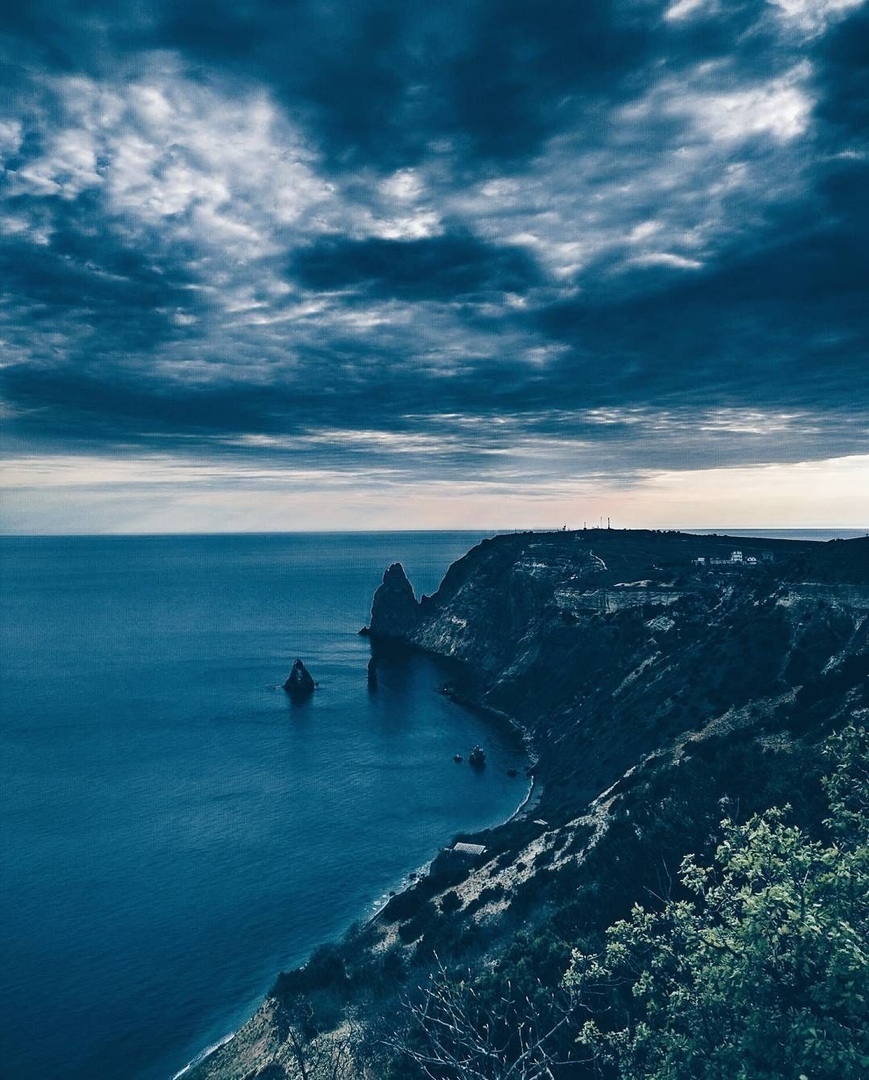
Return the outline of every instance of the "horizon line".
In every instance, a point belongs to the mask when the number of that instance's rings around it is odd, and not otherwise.
[[[181,530],[161,532],[123,532],[103,531],[66,533],[56,532],[0,532],[0,540],[25,539],[156,538],[181,537],[334,536],[472,534],[486,533],[490,535],[554,534],[567,534],[599,532],[625,533],[630,532],[706,534],[726,537],[732,532],[742,534],[740,538],[745,539],[754,533],[837,532],[869,535],[869,526],[768,525],[764,526],[613,526],[591,525],[580,527],[490,527],[378,529],[218,530]],[[861,536],[848,537],[856,540]]]

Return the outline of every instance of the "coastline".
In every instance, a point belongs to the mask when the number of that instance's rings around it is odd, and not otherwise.
[[[688,771],[681,766],[694,761],[690,775],[693,786],[683,783],[682,795],[687,806],[701,805],[701,798],[710,802],[708,807],[703,803],[705,817],[697,815],[698,827],[706,821],[716,821],[718,817],[708,817],[719,813],[721,801],[719,797],[722,787],[714,788],[711,781],[707,783],[708,767],[708,758],[699,753],[695,756],[675,757],[672,752],[674,731],[678,731],[670,717],[670,697],[666,696],[672,688],[668,684],[660,694],[660,698],[654,696],[659,692],[656,684],[652,684],[647,698],[640,698],[636,707],[632,702],[616,715],[621,719],[630,720],[645,713],[638,707],[650,703],[659,710],[651,714],[659,719],[658,730],[653,735],[660,740],[660,749],[656,750],[649,739],[649,744],[629,745],[627,737],[612,744],[612,725],[605,722],[610,718],[606,712],[597,729],[592,731],[593,736],[613,747],[611,754],[596,771],[588,774],[586,765],[589,755],[584,753],[588,744],[583,742],[584,731],[571,748],[575,754],[569,765],[576,761],[576,767],[567,777],[574,789],[578,787],[582,796],[590,798],[596,791],[601,793],[590,805],[594,813],[582,819],[576,818],[577,810],[573,810],[573,819],[569,818],[565,810],[571,808],[571,804],[560,801],[565,777],[553,765],[553,756],[548,754],[545,758],[548,793],[547,797],[549,814],[552,818],[551,824],[543,821],[532,823],[547,827],[547,832],[533,836],[529,842],[526,834],[533,831],[530,824],[512,831],[519,835],[515,846],[505,851],[497,851],[498,858],[493,861],[484,863],[482,849],[462,851],[462,855],[480,856],[479,861],[474,867],[487,868],[477,875],[476,871],[466,871],[462,880],[468,886],[463,893],[457,884],[458,874],[454,880],[446,882],[445,888],[454,890],[453,894],[443,891],[436,899],[427,887],[437,882],[437,868],[428,883],[424,882],[400,914],[398,909],[383,921],[385,931],[383,938],[389,947],[399,944],[396,933],[402,944],[410,946],[427,934],[436,921],[429,908],[427,915],[421,909],[431,901],[435,902],[435,916],[448,913],[446,906],[437,907],[447,896],[453,902],[458,894],[461,904],[454,907],[450,903],[449,910],[454,911],[463,906],[474,918],[481,909],[484,919],[510,909],[511,896],[504,897],[506,892],[519,897],[518,886],[524,887],[537,873],[538,865],[541,871],[534,889],[546,891],[550,886],[555,896],[555,887],[551,885],[553,872],[567,866],[575,866],[578,860],[594,847],[602,835],[611,801],[611,794],[618,784],[618,799],[630,795],[636,802],[629,804],[621,819],[612,818],[619,824],[629,815],[634,805],[644,805],[642,800],[659,793],[660,787],[643,788],[644,778],[652,777],[656,784],[661,780],[661,787],[672,777],[673,771],[670,766],[679,766],[684,774]],[[741,591],[737,588],[730,588],[729,581],[721,584],[721,591],[732,598],[731,608],[727,610],[727,620],[721,625],[711,620],[702,626],[700,635],[697,630],[704,617],[702,608],[687,607],[677,612],[689,633],[684,634],[689,645],[699,636],[706,646],[703,656],[717,655],[714,648],[721,635],[727,640],[739,639],[743,624],[740,619],[746,597],[750,599],[755,595],[753,588],[755,579],[745,575],[746,587]],[[627,887],[634,888],[634,862],[642,869],[646,867],[644,860],[647,854],[654,856],[649,863],[648,875],[657,874],[657,849],[646,841],[639,830],[626,830],[629,835],[647,846],[638,848],[630,838],[631,848],[626,849],[631,853],[631,858],[624,858],[625,847],[624,830],[614,829],[608,842],[610,846],[609,866],[622,873]],[[624,670],[642,672],[648,665],[647,660],[648,650],[656,648],[657,643],[652,634],[642,635],[632,637],[628,647],[611,648],[610,653],[612,671],[607,672],[614,686],[621,687],[624,683]],[[531,735],[516,719],[505,713],[462,698],[452,686],[443,686],[438,690],[466,712],[484,717],[493,725],[506,726],[521,740],[529,758],[535,758]],[[468,840],[485,840],[487,834],[492,835],[493,844],[498,829],[516,820],[528,820],[544,797],[544,792],[535,775],[537,760],[527,772],[531,782],[525,797],[512,813],[501,823],[480,829],[472,833],[460,833],[455,839]],[[707,669],[698,664],[697,654],[689,649],[683,649],[679,659],[683,667],[676,669],[678,677],[671,676],[672,684],[678,687],[698,683],[701,690],[710,683],[713,689],[719,685]],[[780,631],[779,638],[782,650],[793,656],[795,652],[795,642],[799,643],[798,631],[803,626],[799,619],[801,612],[797,611],[792,617],[789,613],[786,618],[793,619]],[[762,693],[751,707],[757,710],[755,718],[762,733],[761,724],[780,707],[780,700]],[[598,632],[599,627],[594,621],[598,611],[592,610],[590,615],[578,615],[568,625],[580,625],[577,634],[584,633],[586,638],[579,637],[576,651],[585,644],[587,639]],[[706,718],[708,704],[698,694],[697,712],[701,721],[708,726],[698,729],[691,743],[702,741],[705,750],[712,725]],[[718,702],[717,708],[728,707],[717,717],[715,737],[723,739],[730,733],[733,704]],[[815,688],[820,693],[826,693],[832,700],[838,700],[834,695],[844,696],[849,684],[845,681],[843,690],[840,682],[824,683],[825,675],[818,675]],[[409,876],[396,896],[411,892],[420,884],[419,875],[431,870],[432,863],[428,862],[417,873]],[[731,758],[725,758],[720,776],[710,778],[720,784],[729,784],[735,772],[731,767]],[[432,930],[433,940],[452,944],[449,934],[455,929],[455,924],[441,922],[442,931],[440,939],[434,936],[439,932],[436,928]],[[660,838],[669,836],[670,820],[666,817],[654,823],[660,832],[653,834],[656,844]],[[665,620],[659,618],[646,624],[649,630],[659,633],[667,632],[671,626],[662,627]],[[767,583],[770,589],[769,596],[772,602],[777,596],[775,580]],[[702,581],[697,587],[701,599],[707,598],[709,606],[713,603],[703,591],[706,585]],[[790,714],[783,710],[779,720],[785,726],[791,719]],[[526,911],[517,903],[514,910],[520,919],[524,919]],[[368,926],[382,914],[382,907],[363,925]],[[569,875],[561,879],[562,889],[565,884],[571,888],[573,880]],[[599,882],[601,870],[600,866],[592,869],[593,879]],[[245,1042],[241,1039],[235,1048],[236,1052],[244,1052]],[[524,903],[529,903],[529,889],[518,898]],[[637,724],[632,724],[629,733],[631,739],[635,739]],[[828,584],[823,586],[825,595],[838,586]],[[561,741],[569,729],[566,725],[559,733]],[[852,632],[850,621],[840,633]],[[586,832],[590,821],[593,826],[590,839]],[[687,834],[686,843],[694,843],[696,838]],[[430,650],[419,648],[415,651],[438,655]],[[245,1039],[249,1040],[252,1026],[246,1029]],[[810,583],[815,580],[809,577],[809,585],[813,589],[822,587]],[[640,785],[634,781],[643,769]],[[697,716],[689,716],[688,720],[698,723]],[[353,934],[343,940],[353,943]],[[401,929],[406,925],[408,932],[401,935]],[[591,676],[596,678],[598,673],[592,668]],[[694,849],[682,847],[677,853]],[[828,576],[837,581],[831,569]],[[485,855],[486,860],[491,860],[492,852]],[[841,675],[850,677],[847,668]],[[394,928],[391,924],[402,923],[401,927]],[[785,574],[783,581],[790,582],[790,578]],[[733,754],[738,755],[741,748],[737,747]],[[267,1005],[262,1010],[263,1015],[269,1010]],[[827,625],[822,621],[820,633]],[[542,907],[542,918],[548,918]],[[692,727],[686,726],[685,731],[692,731]],[[845,574],[848,569],[847,565],[841,573]],[[746,658],[752,655],[750,651],[745,654]],[[502,856],[506,856],[506,869]],[[544,742],[549,743],[549,733]],[[649,880],[654,884],[654,875]],[[643,886],[648,891],[648,883]],[[508,697],[504,700],[517,700]],[[861,568],[859,563],[855,572]],[[702,833],[701,839],[708,834]],[[529,871],[529,862],[533,865]],[[846,642],[852,639],[843,638]],[[734,760],[740,761],[737,755]]]
[[[212,1055],[235,1038],[240,1028],[221,1038],[201,1051],[189,1062],[185,1065],[172,1076],[169,1080],[178,1080],[206,1061]]]
[[[526,778],[530,781],[526,793],[517,807],[504,819],[468,835],[481,835],[526,817],[536,808],[542,798],[543,788],[535,774],[537,760],[529,732],[510,715],[475,703],[456,694],[448,686],[434,692],[442,693],[466,712],[483,718],[502,729],[506,729],[520,741],[529,761]],[[268,1000],[267,991],[256,1010],[242,1025],[211,1043],[171,1076],[167,1080],[183,1080],[235,1039],[248,1023],[253,1020]],[[361,921],[362,926],[367,927],[375,923],[394,896],[401,895],[414,887],[428,874],[436,856],[446,848],[442,844],[426,862],[404,875],[398,888],[387,893],[384,902],[373,901],[378,905],[375,910]]]
[[[522,819],[538,805],[542,796],[542,785],[531,775],[528,790],[519,805],[507,818],[471,835],[477,836],[502,827],[514,821]],[[404,877],[399,888],[389,893],[383,903],[379,904],[373,914],[364,920],[363,925],[368,926],[377,920],[393,897],[402,894],[412,888],[427,875],[438,853],[448,849],[442,845],[432,858]]]
[[[529,760],[529,764],[526,775],[533,780],[539,759],[530,731],[514,717],[500,710],[480,704],[459,694],[452,687],[444,686],[438,691],[455,704],[468,712],[488,720],[506,730],[520,741]],[[512,820],[512,816],[506,820]]]

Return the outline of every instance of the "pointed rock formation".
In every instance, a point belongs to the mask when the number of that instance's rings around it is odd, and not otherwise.
[[[309,697],[316,688],[316,684],[301,659],[296,658],[290,674],[283,685],[283,688],[294,701],[300,701]]]
[[[382,583],[374,595],[371,615],[370,634],[375,637],[398,639],[409,639],[419,619],[420,610],[411,585],[401,564],[395,562],[385,571]]]
[[[468,760],[471,765],[477,767],[482,767],[486,762],[486,754],[483,748],[479,745],[475,745],[469,755]]]

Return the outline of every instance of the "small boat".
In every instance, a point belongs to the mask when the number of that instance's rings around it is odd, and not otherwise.
[[[476,744],[469,754],[468,760],[471,765],[481,765],[485,764],[486,758],[486,754],[482,747]]]

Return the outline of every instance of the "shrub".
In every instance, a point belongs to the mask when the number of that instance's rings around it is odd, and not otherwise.
[[[462,902],[458,894],[454,891],[449,891],[441,898],[440,905],[441,912],[445,915],[455,912],[462,906]]]
[[[606,948],[598,955],[575,952],[565,980],[595,1017],[585,1023],[579,1038],[600,1060],[616,1067],[623,1080],[660,1080],[676,1076],[690,1080],[769,1080],[802,1075],[818,1080],[862,1080],[869,1072],[869,1027],[866,1010],[869,987],[869,734],[852,726],[827,744],[837,766],[825,782],[830,808],[830,840],[824,844],[787,822],[785,811],[775,809],[753,816],[744,826],[726,821],[712,867],[703,867],[690,855],[682,863],[681,879],[690,899],[666,902],[658,913],[635,907],[630,918],[610,927]]]

